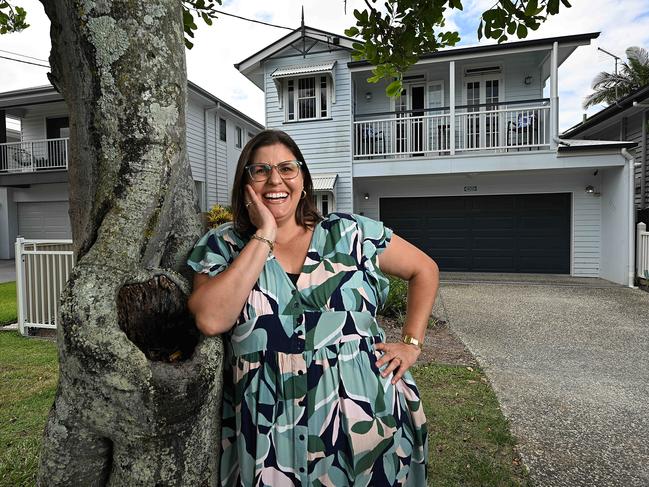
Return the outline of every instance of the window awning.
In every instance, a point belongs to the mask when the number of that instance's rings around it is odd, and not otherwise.
[[[312,178],[313,186],[314,191],[326,191],[333,192],[336,181],[338,175],[333,173],[329,173],[325,174],[311,174]]]
[[[293,66],[278,68],[271,73],[271,77],[276,78],[292,77],[309,74],[327,73],[331,73],[336,65],[336,60],[331,62],[318,64],[308,65]]]
[[[335,60],[331,62],[316,64],[281,67],[272,72],[270,76],[274,80],[277,90],[280,107],[282,106],[282,88],[281,79],[307,75],[328,74],[331,79],[331,99],[332,103],[335,103],[335,77],[333,72],[337,62]]]

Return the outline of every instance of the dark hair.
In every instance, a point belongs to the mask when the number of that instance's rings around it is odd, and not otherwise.
[[[303,155],[296,143],[288,134],[279,130],[264,130],[252,138],[244,147],[238,161],[233,184],[231,205],[234,227],[236,231],[243,235],[251,235],[256,229],[250,220],[245,204],[245,186],[248,182],[248,177],[246,166],[251,163],[255,153],[259,148],[280,143],[291,151],[295,158],[303,163],[301,167],[306,195],[300,200],[296,209],[296,218],[297,224],[305,228],[310,228],[322,219],[313,201],[313,185],[311,176]]]

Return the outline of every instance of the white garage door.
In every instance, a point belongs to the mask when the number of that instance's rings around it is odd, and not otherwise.
[[[71,231],[68,213],[68,202],[20,202],[17,204],[18,214],[18,233],[21,237],[29,239],[71,239]]]

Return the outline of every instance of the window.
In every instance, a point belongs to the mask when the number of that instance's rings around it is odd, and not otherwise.
[[[333,206],[333,194],[329,192],[317,191],[314,194],[314,203],[319,211],[323,216],[327,216],[330,212],[334,211]]]
[[[236,141],[235,145],[237,148],[241,148],[242,146],[242,130],[241,128],[237,126],[236,129]]]
[[[287,80],[286,87],[286,120],[291,121],[327,118],[329,113],[329,84],[328,77],[323,75],[291,79]]]
[[[220,140],[225,142],[227,139],[227,124],[225,119],[221,118],[219,118],[219,136]]]
[[[198,181],[194,180],[195,186],[195,190],[198,198],[199,206],[201,211],[206,211],[205,190],[205,183],[202,181]]]

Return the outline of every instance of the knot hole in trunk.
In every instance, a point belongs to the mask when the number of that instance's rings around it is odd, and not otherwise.
[[[118,318],[119,326],[133,343],[152,361],[176,362],[190,359],[199,339],[199,333],[194,324],[194,320],[187,310],[186,305],[187,298],[178,286],[165,276],[157,276],[145,282],[125,285],[120,289],[117,300]]]

